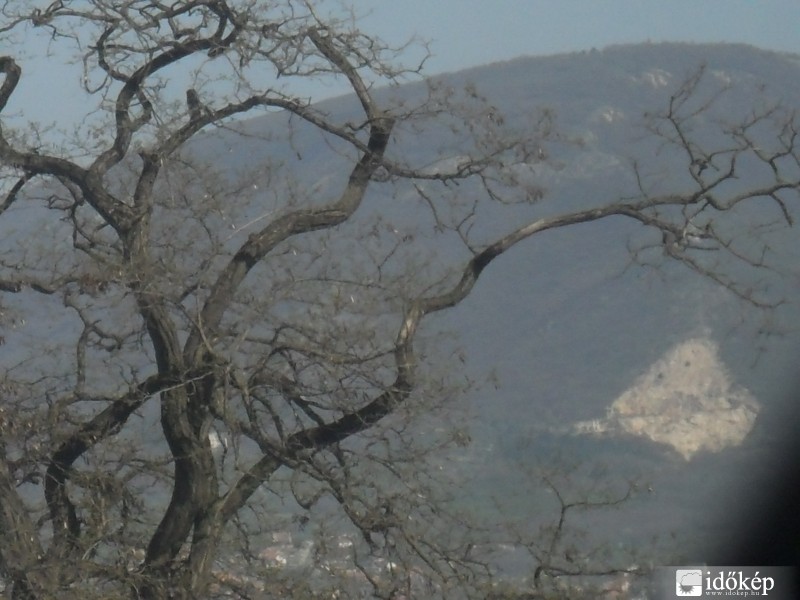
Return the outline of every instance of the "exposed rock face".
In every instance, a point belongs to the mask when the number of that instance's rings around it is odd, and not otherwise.
[[[677,345],[652,365],[648,371],[637,379],[630,388],[616,399],[608,409],[606,418],[576,423],[573,428],[574,433],[584,434],[588,433],[603,434],[625,433],[645,437],[655,442],[670,446],[688,461],[699,451],[718,452],[729,446],[739,445],[752,430],[759,408],[757,401],[747,390],[733,384],[725,367],[719,358],[717,345],[708,338],[695,338]]]

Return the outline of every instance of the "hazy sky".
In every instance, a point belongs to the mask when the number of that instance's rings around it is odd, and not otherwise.
[[[358,25],[362,30],[392,43],[403,43],[415,34],[430,42],[432,57],[426,65],[426,74],[434,74],[526,55],[542,55],[604,47],[613,44],[648,41],[742,42],[768,49],[800,53],[800,0],[354,0],[350,3],[363,18]],[[53,61],[30,61],[23,64],[23,79],[6,112],[6,118],[14,115],[32,118],[45,124],[52,123],[80,125],[84,107],[78,97],[56,78],[69,76],[55,67]],[[346,90],[334,87],[316,88],[322,96],[336,95]],[[0,49],[0,55],[9,52],[20,60],[28,49]],[[77,85],[79,74],[72,73],[68,84]]]
[[[433,56],[428,66],[431,72],[442,72],[519,56],[549,54],[604,47],[613,44],[649,41],[740,42],[774,50],[800,53],[800,0],[405,0],[392,2],[387,0],[357,0],[354,4],[358,11],[372,11],[363,21],[365,31],[374,32],[389,41],[400,42],[414,32],[431,41]]]

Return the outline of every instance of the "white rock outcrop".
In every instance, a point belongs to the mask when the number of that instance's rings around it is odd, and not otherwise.
[[[709,338],[694,338],[677,345],[658,360],[608,407],[606,418],[575,423],[572,432],[579,434],[629,434],[644,437],[658,443],[670,446],[685,459],[689,460],[700,451],[718,452],[728,447],[740,445],[753,428],[759,409],[759,404],[749,391],[733,383],[727,370],[719,357],[718,346]]]

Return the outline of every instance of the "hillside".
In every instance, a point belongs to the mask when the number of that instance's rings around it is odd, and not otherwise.
[[[776,310],[757,309],[687,269],[656,255],[647,267],[633,263],[630,248],[642,243],[642,228],[620,221],[604,221],[560,230],[520,245],[491,266],[469,299],[451,312],[428,323],[432,340],[437,330],[456,334],[440,342],[440,351],[429,363],[434,371],[448,370],[457,382],[467,373],[474,384],[467,394],[449,404],[449,410],[465,418],[473,444],[457,462],[476,490],[471,506],[481,513],[499,497],[508,499],[522,515],[532,508],[523,500],[540,482],[521,483],[521,467],[546,467],[555,450],[562,461],[595,463],[613,471],[616,478],[649,480],[655,492],[596,528],[608,532],[622,529],[640,542],[652,534],[677,533],[684,549],[709,544],[720,531],[704,511],[719,488],[735,488],[744,454],[718,448],[719,455],[678,465],[668,451],[631,438],[577,439],[563,433],[576,421],[603,418],[608,407],[674,347],[700,335],[716,346],[730,385],[746,390],[762,408],[753,436],[745,437],[745,448],[776,436],[770,415],[781,413],[794,387],[800,346],[799,322],[800,270],[796,261],[797,230],[782,226],[769,231],[770,261],[775,271],[764,275],[769,298],[782,303]],[[560,141],[547,145],[548,159],[530,175],[546,192],[539,204],[488,218],[487,236],[511,229],[518,219],[604,203],[631,195],[635,184],[631,168],[634,161],[663,177],[665,186],[681,184],[678,157],[666,153],[647,131],[648,116],[662,110],[681,82],[703,67],[709,88],[723,90],[711,119],[734,120],[752,110],[753,103],[794,102],[800,97],[800,58],[738,45],[643,44],[567,55],[512,60],[437,77],[435,83],[457,89],[471,85],[503,114],[510,127],[522,126],[541,109],[553,110]],[[280,138],[284,121],[272,114],[236,125],[254,139],[223,131],[205,139],[192,151],[221,160],[233,170],[259,159],[255,147],[260,137]],[[324,156],[315,134],[295,125],[291,148],[302,158],[293,174],[315,191],[337,183],[343,176]],[[373,208],[400,230],[418,228],[410,192],[387,201],[373,197]],[[400,150],[409,161],[424,164],[428,151],[449,146],[436,130]],[[426,86],[418,83],[384,91],[385,96],[408,102],[425,95]],[[320,107],[329,114],[346,115],[357,109],[353,97],[326,100]],[[752,215],[742,214],[737,222],[742,231],[749,229]],[[447,243],[427,251],[449,255]],[[754,277],[744,269],[735,276]],[[453,357],[463,350],[463,364]]]
[[[558,519],[552,487],[572,498],[617,497],[625,488],[637,492],[618,508],[579,515],[571,525],[588,533],[579,543],[608,545],[612,558],[631,561],[637,549],[700,560],[730,524],[725,497],[744,498],[745,473],[759,470],[783,424],[786,407],[793,404],[800,351],[800,234],[784,222],[775,204],[734,209],[722,232],[734,251],[704,257],[718,271],[744,284],[751,298],[774,307],[761,308],[669,258],[662,236],[630,219],[611,218],[548,231],[522,242],[490,265],[466,301],[423,322],[417,350],[423,359],[420,378],[434,382],[442,398],[412,397],[411,406],[436,406],[397,430],[422,444],[456,430],[459,444],[433,460],[452,506],[485,525],[508,519],[534,529]],[[422,198],[439,183],[427,180],[372,188],[354,217],[329,232],[308,231],[283,243],[246,281],[234,309],[244,315],[264,308],[266,325],[230,330],[234,354],[248,334],[265,346],[279,335],[269,318],[324,325],[326,340],[375,323],[376,332],[357,341],[367,347],[392,327],[407,299],[450,283],[471,255],[460,237],[437,220],[474,219],[468,238],[477,248],[535,218],[602,206],[636,195],[643,179],[656,191],[690,189],[692,180],[683,155],[652,135],[654,121],[685,81],[702,70],[698,95],[716,99],[694,133],[715,144],[714,130],[737,124],[757,107],[796,103],[800,95],[800,58],[736,45],[647,44],[541,58],[520,58],[379,91],[385,102],[412,105],[427,95],[428,85],[470,90],[462,101],[482,95],[493,109],[473,117],[503,120],[504,132],[526,131],[538,119],[553,124],[529,162],[514,164],[516,178],[542,194],[535,201],[506,205],[485,202],[475,184],[451,185],[452,215],[429,210]],[[236,181],[241,188],[241,206],[219,203],[200,219],[183,200],[199,183],[163,181],[164,207],[153,221],[158,265],[182,258],[153,285],[175,296],[176,320],[188,327],[215,271],[260,222],[290,205],[320,206],[340,192],[354,151],[278,110],[257,118],[233,123],[194,138],[183,157],[206,161],[214,186]],[[72,296],[17,289],[1,298],[7,329],[0,338],[0,366],[28,377],[33,364],[57,380],[76,352],[66,341],[91,328],[69,310]],[[10,273],[33,253],[32,230],[48,240],[36,265],[43,277],[83,255],[73,251],[73,223],[52,218],[47,191],[38,188],[27,203],[16,203],[0,223],[1,268]],[[418,131],[397,129],[391,158],[436,172],[470,154],[442,114]],[[85,375],[87,389],[115,392],[148,376],[154,357],[142,351],[130,365],[121,341]],[[158,402],[146,401],[116,439],[139,445],[147,458],[158,457],[165,447]],[[352,286],[347,277],[378,255],[386,260],[372,270],[407,283],[408,288],[379,306],[383,291],[374,281]],[[109,293],[88,276],[72,283],[102,299],[95,305],[124,321],[133,303],[123,285]],[[290,500],[260,489],[261,501],[283,522],[310,536],[293,512],[294,479],[273,482]],[[343,96],[322,102],[317,108],[344,121],[357,113],[357,99]],[[763,174],[744,161],[732,186],[757,180]],[[387,379],[383,366],[363,377],[364,395]],[[147,491],[146,502],[157,508],[166,503],[163,481]],[[735,254],[760,247],[761,265],[744,265]],[[214,429],[215,460],[222,461],[229,442]],[[229,453],[244,461],[260,451],[246,442]],[[373,442],[366,435],[342,444],[358,451]],[[268,537],[250,540],[271,556]],[[684,235],[702,239],[688,217]],[[296,257],[295,272],[282,266],[283,257]],[[319,283],[330,296],[316,304]],[[123,334],[134,339],[138,317]],[[221,470],[232,479],[236,468],[229,465]],[[548,489],[541,474],[558,482]],[[574,435],[576,429],[603,435]]]

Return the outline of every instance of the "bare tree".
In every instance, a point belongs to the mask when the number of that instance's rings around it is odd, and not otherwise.
[[[54,143],[45,132],[4,117],[0,149],[5,186],[0,219],[14,219],[24,238],[8,236],[0,258],[0,285],[7,325],[33,313],[55,329],[26,337],[9,329],[0,390],[0,570],[14,598],[91,597],[189,598],[304,593],[301,584],[247,562],[256,557],[255,536],[318,521],[308,550],[338,588],[362,582],[377,597],[398,598],[423,586],[431,598],[455,585],[467,590],[485,566],[469,558],[469,538],[453,535],[466,525],[442,510],[436,498],[442,487],[425,468],[440,447],[466,442],[459,429],[425,435],[409,426],[417,416],[435,419],[455,390],[425,363],[424,319],[463,302],[489,263],[517,244],[547,230],[614,217],[629,218],[658,233],[657,248],[752,302],[764,304],[751,283],[729,279],[712,248],[758,268],[762,250],[730,238],[722,217],[752,203],[789,223],[800,179],[796,115],[778,106],[763,107],[733,124],[717,123],[714,147],[701,147],[696,129],[716,99],[703,86],[703,71],[686,81],[652,122],[653,134],[682,156],[686,171],[667,191],[637,163],[638,194],[575,212],[547,212],[506,233],[476,228],[486,211],[535,206],[543,194],[529,178],[553,134],[547,112],[532,115],[528,131],[515,130],[473,89],[459,95],[432,87],[412,101],[394,101],[391,88],[422,68],[396,66],[399,52],[358,30],[352,18],[309,2],[94,0],[87,2],[4,2],[0,27],[6,49],[23,36],[41,31],[60,51],[70,47],[82,68],[88,115],[78,136]],[[346,114],[328,113],[303,94],[306,79],[346,82],[357,103]],[[250,149],[251,164],[229,166],[222,155],[202,155],[210,129]],[[6,112],[24,73],[13,56],[0,57],[0,110]],[[254,134],[236,117],[266,113],[286,130]],[[424,145],[421,165],[407,159],[411,145]],[[49,239],[36,239],[41,223],[49,224]],[[338,530],[357,534],[344,544]]]
[[[594,522],[588,517],[615,510],[629,502],[641,489],[637,481],[624,481],[593,464],[595,472],[584,485],[576,484],[577,479],[587,479],[578,475],[578,467],[552,457],[552,462],[532,471],[528,466],[520,465],[521,480],[537,481],[547,500],[537,512],[538,519],[517,520],[508,518],[497,527],[506,531],[511,549],[529,554],[532,567],[518,582],[509,585],[502,583],[493,585],[493,593],[498,598],[511,598],[526,594],[532,597],[551,598],[594,598],[613,597],[620,585],[626,588],[632,578],[641,578],[647,574],[646,568],[636,563],[638,558],[636,548],[627,549],[623,556],[612,556],[620,552],[589,539],[586,522]],[[576,518],[583,521],[584,525],[576,523]],[[501,508],[503,499],[498,499]]]

